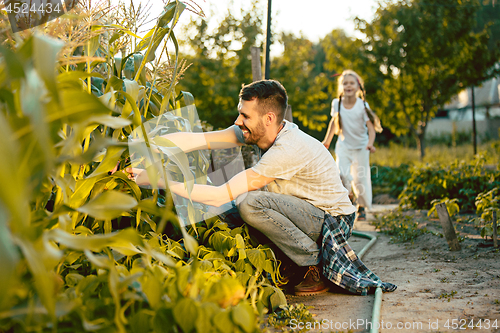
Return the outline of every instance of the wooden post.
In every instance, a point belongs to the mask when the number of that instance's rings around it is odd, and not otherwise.
[[[492,223],[493,225],[493,234],[492,236],[493,240],[493,244],[496,249],[498,247],[497,236],[497,217],[496,210],[493,210],[492,215],[493,219]]]
[[[450,217],[445,203],[441,203],[436,205],[436,210],[438,214],[440,222],[442,226],[444,235],[446,238],[451,251],[458,251],[462,249],[458,241],[454,227],[452,221]]]
[[[288,105],[286,110],[285,113],[284,119],[292,123],[293,123],[292,107],[289,105]]]
[[[251,47],[251,61],[252,73],[253,81],[258,81],[262,79],[262,72],[260,54],[260,48],[258,47]]]

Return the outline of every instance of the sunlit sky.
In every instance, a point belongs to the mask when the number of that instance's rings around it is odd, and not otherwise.
[[[292,32],[297,35],[301,32],[311,40],[316,41],[323,37],[334,29],[339,28],[343,29],[350,35],[354,35],[354,23],[353,18],[357,16],[370,21],[377,7],[377,0],[351,0],[347,1],[335,0],[272,0],[272,30]],[[209,15],[209,9],[216,6],[219,13],[224,14],[228,9],[232,9],[235,14],[239,13],[239,8],[251,2],[248,0],[208,0],[198,2]],[[267,15],[267,0],[261,0],[263,14]]]
[[[357,16],[368,21],[372,19],[378,5],[378,0],[351,0],[347,1],[335,0],[272,0],[272,24],[271,29],[273,33],[286,32],[291,32],[298,36],[301,32],[306,37],[315,42],[324,37],[334,29],[343,29],[350,36],[360,36],[355,32],[354,17]],[[203,9],[211,26],[215,26],[228,11],[228,9],[238,19],[242,7],[246,8],[250,7],[251,1],[247,0],[194,0]],[[187,24],[195,14],[185,11],[180,18],[180,24]],[[152,13],[160,14],[162,10],[162,1],[153,0]],[[261,12],[267,16],[267,0],[260,0],[262,7]],[[134,0],[134,3],[146,3],[148,0]],[[275,45],[274,53],[279,52],[279,46]],[[117,0],[110,1],[116,4]]]

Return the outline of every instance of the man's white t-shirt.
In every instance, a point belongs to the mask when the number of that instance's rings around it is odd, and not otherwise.
[[[332,155],[319,141],[300,130],[297,125],[284,120],[285,124],[273,144],[262,156],[252,170],[261,175],[276,179],[266,186],[268,191],[298,197],[308,202],[333,216],[346,215],[356,212],[348,197],[348,192],[342,184],[338,168]],[[240,142],[244,142],[243,136],[240,127],[234,126],[236,134]]]
[[[364,103],[362,99],[358,98],[357,99],[354,105],[351,109],[346,109],[342,103],[340,107],[341,126],[342,128],[341,134],[337,140],[336,147],[341,147],[349,149],[362,149],[366,147],[369,140],[367,127],[366,123],[370,120],[366,112]],[[332,102],[331,116],[335,117],[339,110],[339,99],[335,98]],[[369,108],[368,103],[365,104]]]

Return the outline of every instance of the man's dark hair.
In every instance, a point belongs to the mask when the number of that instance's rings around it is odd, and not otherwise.
[[[275,113],[279,124],[282,122],[284,118],[287,106],[287,94],[285,89],[281,83],[275,80],[259,80],[261,81],[256,81],[247,85],[243,85],[239,95],[240,99],[246,101],[250,101],[256,98],[260,109],[261,115],[264,115],[269,112]]]

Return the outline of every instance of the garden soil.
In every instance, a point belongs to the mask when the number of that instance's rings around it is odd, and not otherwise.
[[[370,221],[374,220],[374,215],[385,210],[397,208],[396,204],[375,205],[373,210],[367,217],[367,221],[356,221],[353,229],[377,236],[377,241],[365,254],[362,260],[369,268],[385,282],[390,282],[399,286],[395,292],[383,293],[378,332],[455,332],[474,329],[475,332],[500,332],[500,252],[479,236],[479,232],[474,226],[463,223],[454,225],[461,236],[466,238],[460,243],[461,251],[450,251],[446,239],[433,234],[425,234],[416,238],[413,243],[392,244],[390,237],[377,231]],[[317,321],[315,325],[294,321],[288,329],[297,330],[310,327],[312,332],[369,332],[371,328],[378,328],[372,320],[372,312],[375,295],[361,296],[353,295],[338,289],[331,289],[328,293],[312,296],[302,296],[286,295],[289,304],[303,304],[311,307],[309,310]],[[442,232],[439,220],[429,220],[425,211],[409,211],[421,225],[437,232]],[[349,241],[352,248],[358,252],[370,241],[364,238],[352,237]]]

